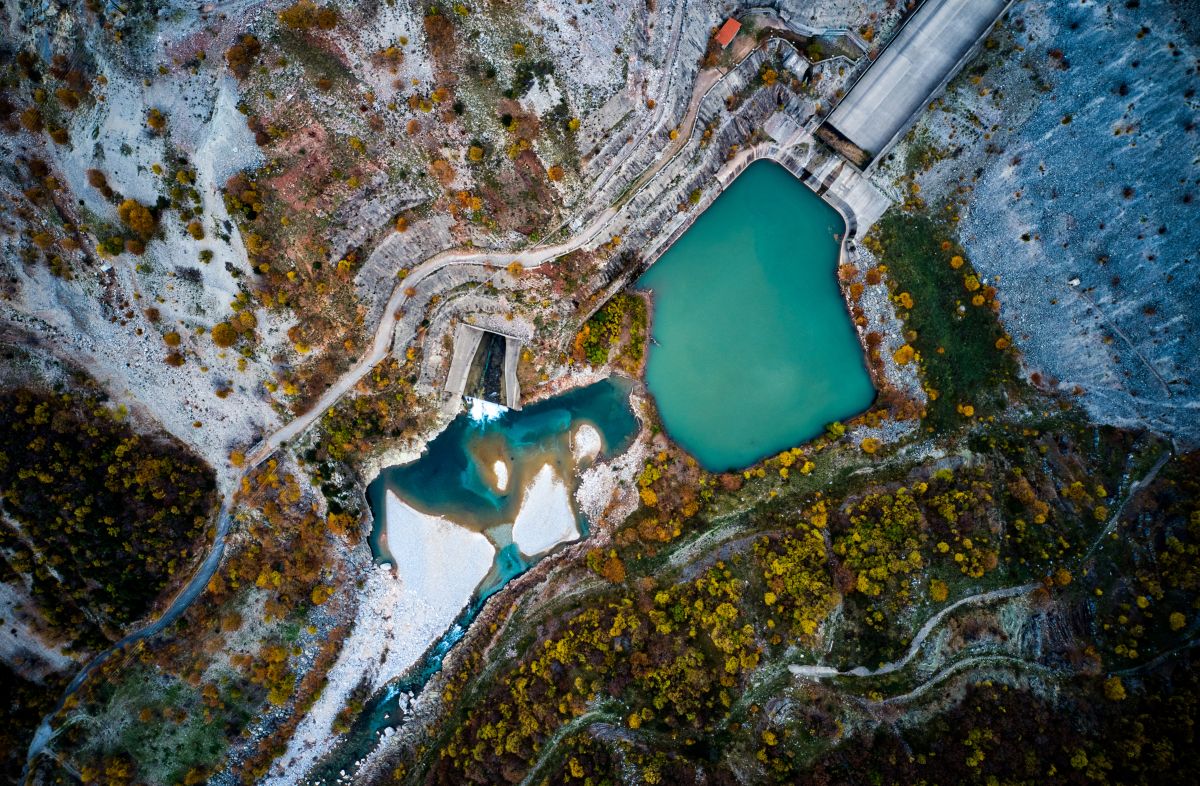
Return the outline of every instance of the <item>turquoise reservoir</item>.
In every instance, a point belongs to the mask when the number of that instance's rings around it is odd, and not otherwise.
[[[841,215],[783,168],[769,160],[752,163],[638,282],[638,287],[653,291],[652,343],[645,376],[668,434],[711,472],[740,468],[819,435],[826,424],[858,414],[871,405],[875,395],[859,343],[836,279],[840,233],[846,231]]]

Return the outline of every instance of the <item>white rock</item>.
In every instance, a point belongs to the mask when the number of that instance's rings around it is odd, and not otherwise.
[[[501,459],[497,459],[493,465],[493,472],[495,479],[495,490],[502,493],[506,491],[509,483],[509,468],[507,463]]]
[[[599,455],[602,445],[602,438],[597,428],[584,422],[576,428],[572,436],[572,454],[577,463],[593,460]]]
[[[263,781],[271,786],[291,786],[329,750],[338,737],[332,730],[333,720],[364,675],[374,690],[405,672],[453,623],[493,565],[496,549],[484,535],[465,529],[448,520],[416,511],[389,491],[386,501],[386,530],[389,547],[396,561],[396,577],[385,564],[370,574],[362,591],[354,627],[328,675],[327,687],[299,725],[284,757],[296,761],[286,772]],[[313,737],[321,742],[307,746],[301,741]]]
[[[407,591],[424,600],[439,612],[450,612],[445,624],[450,624],[490,569],[495,556],[495,548],[484,535],[466,529],[442,517],[421,513],[405,503],[389,490],[386,507],[386,530],[389,549],[396,563],[397,572]]]

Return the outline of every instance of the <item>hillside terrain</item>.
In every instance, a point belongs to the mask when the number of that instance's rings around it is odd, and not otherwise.
[[[1194,783],[1200,614],[1200,397],[1195,294],[1200,286],[1200,29],[1188,2],[1011,3],[889,148],[858,151],[824,122],[900,33],[940,0],[613,1],[241,0],[230,2],[47,0],[0,7],[0,761],[0,782],[36,784],[620,783]],[[635,283],[753,161],[779,164],[840,212],[835,278],[876,396],[869,408],[747,466],[710,472],[671,439],[644,373],[654,342],[655,299]],[[499,557],[470,601],[421,592],[443,571],[469,570],[467,550],[413,538],[422,551],[389,558],[371,485],[385,467],[417,461],[466,409],[452,382],[474,368],[463,337],[482,329],[497,339],[521,404],[555,401],[606,377],[621,379],[633,428],[624,445],[607,444],[594,422],[565,434],[544,485],[562,496],[570,526],[534,556],[411,506],[412,522],[437,522]],[[492,491],[522,480],[516,456],[484,443]],[[728,17],[742,25],[727,47],[715,37]],[[420,582],[405,570],[432,553]]]

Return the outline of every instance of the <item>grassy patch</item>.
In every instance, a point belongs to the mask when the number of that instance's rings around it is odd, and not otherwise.
[[[174,677],[135,665],[120,683],[103,685],[96,696],[101,702],[95,714],[76,716],[78,726],[92,731],[79,756],[83,772],[106,773],[117,762],[130,771],[136,771],[140,783],[201,783],[203,773],[207,773],[221,761],[228,748],[227,733],[246,724],[250,714],[238,698],[241,694],[234,681],[224,678],[200,690]]]
[[[324,49],[313,45],[308,36],[281,28],[277,35],[277,44],[287,57],[301,64],[308,75],[314,82],[321,79],[329,80],[329,86],[322,89],[330,90],[334,87],[352,85],[356,80],[351,71],[336,57]]]
[[[1006,336],[994,312],[996,290],[982,282],[954,238],[950,225],[926,215],[889,211],[878,225],[866,244],[887,267],[906,327],[910,331],[909,342],[917,352],[931,400],[927,408],[927,424],[939,431],[953,429],[966,420],[958,407],[970,404],[976,416],[1004,409],[1005,395],[1015,384],[1017,367]],[[903,293],[910,295],[912,305],[905,310]]]

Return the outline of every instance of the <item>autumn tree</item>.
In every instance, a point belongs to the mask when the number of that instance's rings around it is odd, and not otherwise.
[[[115,193],[108,183],[105,174],[100,170],[94,168],[86,170],[86,176],[88,183],[99,191],[107,199],[112,199]]]
[[[605,551],[601,549],[592,549],[587,555],[586,560],[588,567],[594,572],[608,581],[615,584],[624,583],[626,576],[626,568],[615,550]]]
[[[229,48],[226,53],[226,62],[231,72],[239,79],[244,79],[249,73],[261,51],[261,44],[255,36],[250,34],[244,34],[238,42]]]
[[[42,114],[37,107],[31,106],[22,112],[19,117],[19,121],[22,127],[27,131],[35,134],[40,132],[44,127]]]
[[[446,159],[438,159],[431,163],[431,171],[435,177],[443,186],[447,186],[454,181],[456,174],[453,166]]]
[[[68,111],[73,111],[79,107],[81,98],[78,92],[66,86],[62,86],[55,90],[55,97],[63,108]]]
[[[212,329],[211,334],[213,342],[219,347],[224,348],[232,347],[237,340],[238,336],[237,332],[229,322],[222,322],[215,325]]]
[[[900,366],[908,365],[915,358],[915,350],[909,345],[905,344],[893,353],[893,359],[896,364]]]
[[[443,15],[437,12],[437,6],[432,6],[429,13],[425,16],[423,21],[427,39],[431,48],[437,53],[438,51],[447,52],[452,51],[455,43],[454,34],[454,25]]]
[[[300,0],[279,13],[279,20],[285,26],[293,30],[306,31],[314,28],[327,31],[333,29],[338,24],[338,15],[336,10],[332,5],[318,6],[311,0]]]
[[[403,51],[397,46],[393,45],[385,48],[376,53],[375,59],[389,69],[392,74],[397,73],[400,64],[403,63],[404,57]]]
[[[126,199],[118,208],[118,216],[123,224],[143,238],[149,238],[154,232],[156,228],[156,221],[149,209],[133,199]]]
[[[166,117],[158,108],[152,108],[147,112],[146,124],[154,133],[160,133],[166,128]]]

